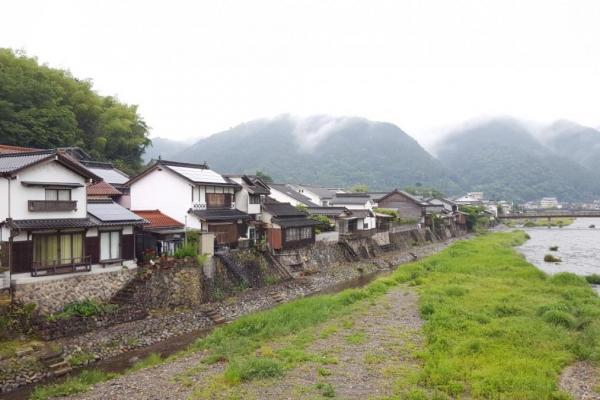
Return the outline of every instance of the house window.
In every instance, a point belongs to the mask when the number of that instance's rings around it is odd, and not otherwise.
[[[298,241],[299,240],[312,239],[312,228],[308,227],[304,227],[300,228],[286,228],[286,242]]]
[[[100,232],[100,261],[113,260],[117,260],[121,258],[121,231],[112,231],[108,232]]]
[[[33,260],[34,262],[44,266],[64,264],[79,263],[83,261],[83,233],[62,233],[64,234],[40,235],[33,235],[33,242],[34,249]]]
[[[231,207],[231,194],[217,193],[207,193],[206,196],[207,204],[207,208],[227,208]]]
[[[50,201],[56,201],[58,200],[63,201],[67,201],[71,200],[71,190],[69,189],[46,189],[45,192],[45,200]]]
[[[261,200],[260,195],[252,194],[250,194],[249,197],[249,204],[261,204]]]

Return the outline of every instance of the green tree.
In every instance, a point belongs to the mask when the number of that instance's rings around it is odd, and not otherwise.
[[[261,179],[266,183],[273,183],[273,180],[271,176],[264,172],[260,170],[257,170],[255,175]]]
[[[87,152],[95,159],[102,161],[112,161],[119,167],[130,173],[137,171],[142,165],[141,156],[150,142],[148,138],[148,127],[138,113],[137,106],[124,104],[110,96],[100,96],[93,90],[91,81],[77,79],[67,71],[38,64],[37,59],[29,57],[22,53],[0,48],[0,143],[37,148],[80,147]]]
[[[364,193],[368,192],[368,186],[365,184],[357,184],[351,187],[351,191],[355,193]]]

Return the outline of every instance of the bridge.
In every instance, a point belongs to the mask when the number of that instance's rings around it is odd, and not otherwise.
[[[534,211],[515,214],[503,215],[499,215],[497,219],[538,219],[549,218],[547,219],[556,218],[600,218],[600,210],[587,211],[565,210],[554,210],[550,211]]]

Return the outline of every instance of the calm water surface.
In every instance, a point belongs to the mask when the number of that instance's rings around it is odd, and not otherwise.
[[[523,228],[532,238],[518,248],[521,253],[525,255],[528,261],[549,274],[560,272],[570,272],[580,275],[600,274],[600,218],[583,218],[575,220],[573,224],[563,228]],[[544,256],[550,253],[560,257],[563,262],[557,263],[548,263],[543,261]],[[554,252],[549,251],[549,246],[559,246],[558,251]],[[595,229],[588,228],[591,224],[596,225]]]

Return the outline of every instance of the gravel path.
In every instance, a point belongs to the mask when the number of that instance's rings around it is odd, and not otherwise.
[[[560,388],[571,395],[576,400],[600,400],[600,394],[597,390],[599,383],[599,373],[598,369],[588,362],[578,362],[566,368],[561,375],[559,383]]]
[[[303,399],[318,396],[330,386],[338,398],[351,399],[364,399],[372,396],[397,395],[403,384],[420,367],[414,352],[422,347],[423,341],[420,331],[422,324],[418,314],[416,293],[408,289],[396,289],[372,304],[367,304],[352,315],[338,320],[330,321],[316,328],[317,338],[306,350],[311,354],[321,354],[337,361],[324,364],[312,362],[301,363],[297,368],[286,372],[285,376],[277,380],[256,381],[235,386],[219,385],[218,374],[223,371],[224,364],[205,365],[201,363],[202,353],[179,359],[171,363],[143,370],[97,385],[89,392],[73,398],[80,400],[126,399],[137,400],[148,399],[229,398],[234,395],[244,399]],[[279,343],[272,343],[273,347],[279,347]]]

